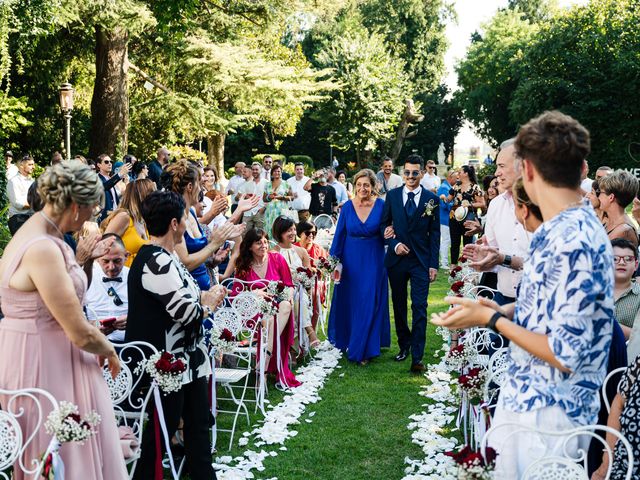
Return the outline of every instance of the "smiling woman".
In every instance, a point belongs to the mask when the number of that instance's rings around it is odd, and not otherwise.
[[[390,326],[388,304],[387,274],[383,264],[384,252],[384,241],[380,230],[384,201],[376,198],[376,179],[373,171],[366,169],[359,172],[354,176],[355,190],[355,198],[345,203],[340,214],[330,254],[338,258],[342,265],[339,284],[335,285],[329,320],[329,339],[337,348],[348,352],[349,360],[366,364],[371,359],[380,355],[380,349],[390,345]]]

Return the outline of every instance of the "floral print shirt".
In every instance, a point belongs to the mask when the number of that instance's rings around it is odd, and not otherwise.
[[[509,349],[509,380],[501,389],[500,400],[502,407],[511,412],[525,412],[556,405],[560,406],[576,424],[583,425],[596,422],[600,404],[598,393],[606,374],[614,317],[613,286],[613,256],[610,241],[592,209],[585,205],[565,210],[540,226],[532,239],[529,258],[525,263],[513,322],[529,330],[546,335],[549,347],[559,362],[572,372],[568,373],[560,371],[511,342]]]

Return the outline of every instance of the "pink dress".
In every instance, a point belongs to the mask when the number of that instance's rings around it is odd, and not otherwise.
[[[73,281],[80,302],[87,289],[87,277],[76,262],[71,248],[58,238],[43,235],[26,242],[6,269],[0,284],[1,305],[5,318],[0,321],[0,387],[7,389],[40,388],[50,392],[59,402],[65,400],[77,405],[81,416],[94,409],[101,417],[98,432],[82,445],[75,443],[63,444],[60,451],[65,467],[66,479],[107,480],[123,480],[128,478],[110,396],[95,355],[82,351],[72,344],[61,327],[48,310],[38,292],[22,292],[9,287],[9,281],[19,264],[26,249],[37,241],[45,239],[55,242],[63,252],[68,272]],[[45,450],[50,438],[42,427],[26,452],[25,459],[38,458]],[[20,422],[30,433],[36,421],[32,403],[22,399],[18,404],[24,406],[26,414]],[[14,479],[19,480],[25,478],[22,471],[14,472]],[[6,405],[7,397],[0,395],[0,405]],[[48,401],[45,405],[45,419],[49,412]]]
[[[289,368],[289,353],[291,348],[294,343],[295,332],[295,328],[292,314],[289,321],[281,334],[279,341],[280,348],[277,352],[273,352],[267,369],[268,373],[276,373],[279,382],[289,387],[296,387],[301,385]],[[238,274],[237,278],[241,280],[252,282],[261,280],[276,281],[280,281],[289,287],[293,287],[293,284],[288,264],[282,255],[276,252],[269,252],[268,257],[266,274],[264,279],[258,276],[252,268],[247,274]],[[278,342],[274,342],[274,349],[277,349]],[[278,370],[278,362],[281,366],[281,371]]]

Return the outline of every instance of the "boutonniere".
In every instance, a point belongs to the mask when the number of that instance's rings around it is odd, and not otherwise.
[[[425,206],[425,209],[422,215],[423,219],[425,217],[431,217],[433,214],[435,208],[437,208],[436,204],[434,202],[432,198]]]

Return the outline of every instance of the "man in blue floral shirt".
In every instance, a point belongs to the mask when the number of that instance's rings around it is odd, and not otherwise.
[[[446,314],[434,316],[434,323],[451,328],[488,327],[510,339],[508,381],[502,386],[492,425],[497,429],[488,442],[497,449],[496,478],[519,479],[540,458],[574,453],[585,444],[574,438],[563,453],[562,438],[546,434],[522,433],[522,430],[562,431],[596,422],[600,404],[598,393],[605,377],[614,320],[612,250],[606,233],[592,209],[583,203],[580,188],[580,174],[590,149],[589,132],[575,120],[559,112],[546,112],[521,128],[516,139],[516,152],[522,162],[523,183],[531,200],[539,206],[545,221],[534,235],[516,303],[502,308],[488,301],[477,302],[466,299],[448,299],[455,307]]]

